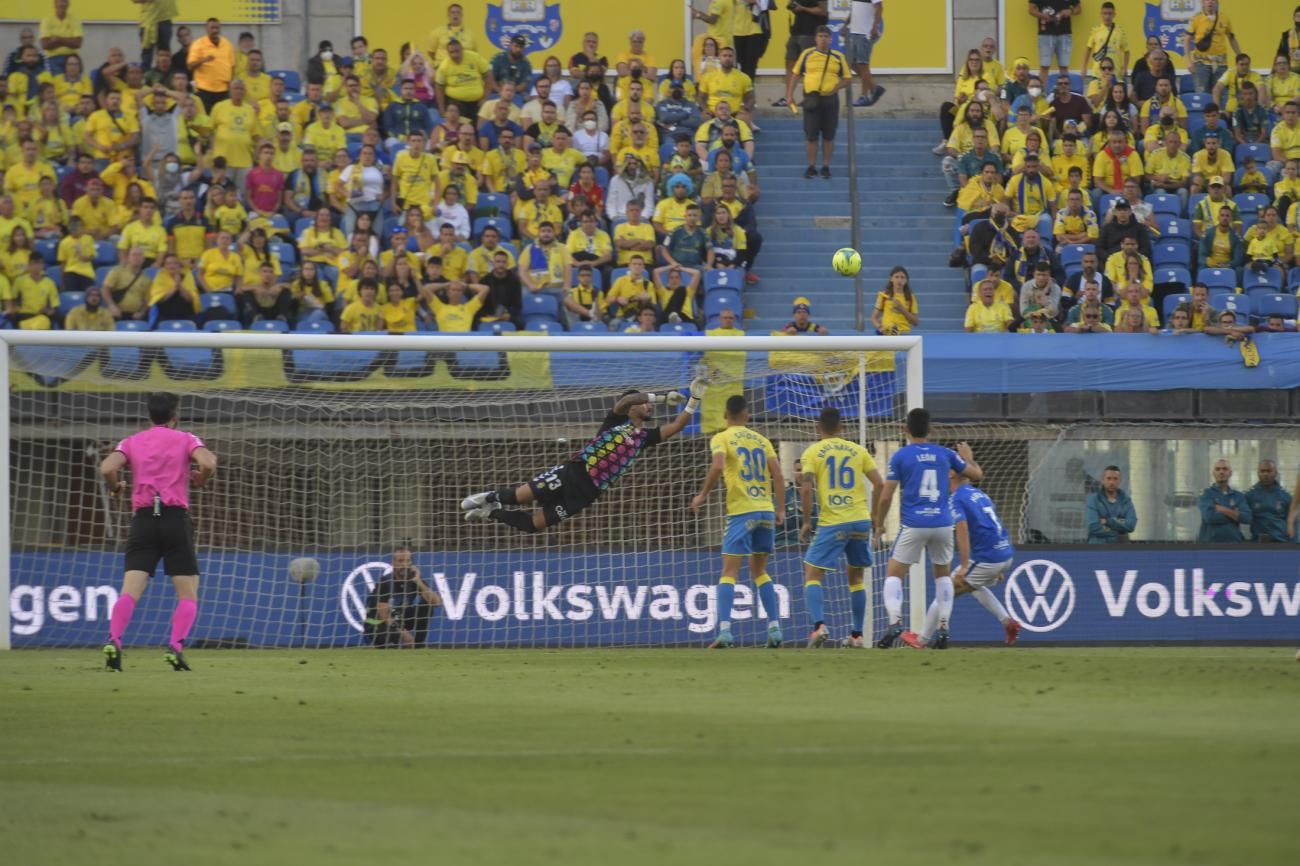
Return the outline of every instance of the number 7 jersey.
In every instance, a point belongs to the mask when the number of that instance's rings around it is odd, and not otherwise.
[[[724,482],[727,492],[727,515],[733,515],[774,511],[772,484],[768,465],[777,461],[778,457],[770,441],[760,434],[744,426],[732,426],[714,435],[710,444],[711,454],[724,454]]]
[[[877,468],[873,458],[866,448],[838,437],[819,440],[806,448],[800,459],[801,472],[815,477],[818,505],[818,526],[830,526],[871,520],[871,485],[866,476]]]
[[[923,528],[953,526],[949,497],[949,469],[961,473],[967,465],[959,455],[944,446],[926,442],[907,444],[890,458],[887,480],[897,481],[901,491],[901,526]]]

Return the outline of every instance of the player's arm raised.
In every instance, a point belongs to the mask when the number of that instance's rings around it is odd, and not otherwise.
[[[672,421],[659,427],[661,439],[665,440],[680,433],[687,425],[692,417],[698,410],[707,389],[707,380],[702,377],[696,377],[690,384],[690,396],[680,414]],[[680,394],[671,391],[664,400],[671,404],[674,398],[680,399]]]
[[[191,458],[197,466],[190,474],[191,485],[196,488],[202,488],[215,473],[217,468],[217,459],[214,453],[205,447],[198,447],[191,454]]]
[[[690,506],[693,512],[698,513],[705,503],[709,494],[723,474],[725,466],[725,454],[720,451],[712,455],[709,469],[699,493],[692,500]]]
[[[120,477],[120,473],[127,463],[127,457],[123,452],[115,450],[101,462],[99,470],[101,474],[105,479],[111,493],[115,495],[119,494],[124,490],[124,485]]]
[[[972,481],[978,482],[982,479],[983,475],[982,469],[974,459],[972,450],[968,443],[964,442],[959,442],[956,447],[956,451],[966,464],[966,468],[960,474]]]

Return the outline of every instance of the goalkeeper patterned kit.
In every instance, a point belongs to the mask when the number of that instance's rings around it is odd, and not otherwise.
[[[528,483],[538,503],[548,512],[548,525],[553,517],[556,522],[573,517],[593,503],[631,467],[642,451],[661,442],[660,428],[640,428],[630,422],[628,416],[610,412],[597,435],[572,459],[536,476]]]

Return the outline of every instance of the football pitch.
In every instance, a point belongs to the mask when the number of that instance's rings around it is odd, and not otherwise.
[[[195,651],[191,675],[170,672],[157,649],[126,651],[124,674],[104,674],[96,651],[0,652],[0,839],[6,864],[309,864],[774,864],[833,863],[1160,866],[1164,864],[1289,864],[1300,862],[1295,816],[1300,790],[1300,674],[1293,648],[1050,649],[1026,648],[929,651],[604,650],[600,651]]]

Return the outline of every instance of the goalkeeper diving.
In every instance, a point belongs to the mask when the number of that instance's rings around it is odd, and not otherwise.
[[[656,401],[678,406],[684,398],[677,391],[662,395],[631,390],[622,394],[595,436],[570,460],[541,473],[527,483],[507,486],[466,497],[460,504],[467,521],[495,520],[525,533],[536,533],[573,517],[589,507],[631,467],[642,452],[680,433],[698,409],[707,387],[706,379],[697,376],[690,384],[690,397],[676,419],[654,429],[646,426],[653,416]],[[540,507],[517,510],[508,506],[534,506]]]

